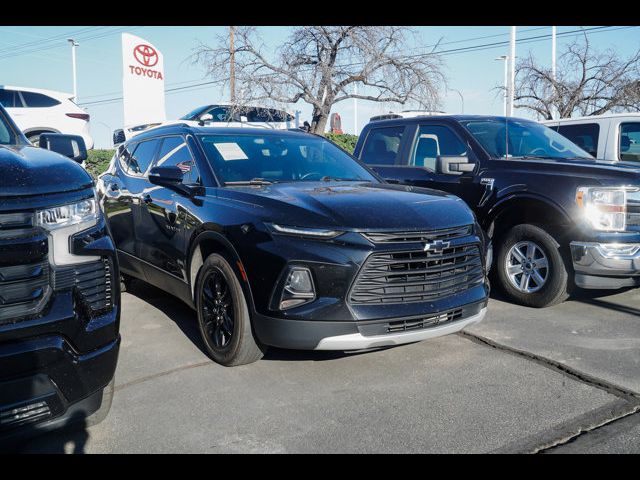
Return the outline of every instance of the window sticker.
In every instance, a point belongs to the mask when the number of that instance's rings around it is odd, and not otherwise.
[[[233,142],[227,143],[214,143],[214,145],[222,157],[225,161],[240,160],[247,160],[248,158],[245,153],[237,143]]]

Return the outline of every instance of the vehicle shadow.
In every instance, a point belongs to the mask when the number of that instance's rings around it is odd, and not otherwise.
[[[78,412],[69,419],[64,426],[61,426],[52,431],[35,435],[18,441],[3,452],[8,453],[60,454],[84,454],[89,435],[84,414]]]
[[[640,316],[640,308],[621,304],[609,301],[605,297],[611,297],[626,293],[636,289],[638,287],[627,287],[627,288],[615,290],[600,290],[580,289],[576,288],[565,302],[576,302],[588,304],[598,307],[636,316]],[[493,288],[490,295],[490,299],[508,303],[514,303],[499,289]]]
[[[126,292],[137,297],[165,314],[202,353],[208,356],[206,348],[200,334],[195,311],[178,299],[151,285],[135,279]],[[329,361],[364,354],[376,350],[382,350],[394,347],[382,347],[368,350],[350,351],[324,351],[294,350],[270,347],[262,360],[269,361]]]

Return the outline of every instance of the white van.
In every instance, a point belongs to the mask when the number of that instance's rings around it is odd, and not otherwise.
[[[598,159],[610,161],[640,162],[640,113],[626,113],[622,114],[611,114],[543,121],[543,124],[555,130],[572,141]]]

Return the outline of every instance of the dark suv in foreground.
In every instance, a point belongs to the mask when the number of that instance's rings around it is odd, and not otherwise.
[[[420,187],[428,187],[452,193],[464,199],[475,212],[480,223],[492,239],[496,250],[494,271],[500,287],[514,301],[528,306],[543,307],[565,300],[572,283],[584,288],[613,289],[640,285],[640,170],[639,165],[598,161],[569,140],[546,126],[524,119],[485,116],[431,116],[371,122],[364,128],[355,149],[355,155],[389,181]]]
[[[100,195],[118,250],[121,269],[124,275],[144,280],[176,296],[196,309],[202,338],[212,358],[225,365],[247,364],[260,358],[268,345],[299,349],[349,350],[409,343],[454,332],[484,318],[487,300],[485,253],[489,249],[470,209],[455,196],[425,189],[386,184],[334,144],[318,136],[295,132],[174,125],[155,128],[139,135],[119,148],[108,171],[99,178]]]
[[[102,419],[108,412],[113,392],[113,381],[119,347],[119,286],[115,250],[99,208],[92,179],[81,166],[57,153],[31,146],[0,106],[0,445],[11,444],[24,435],[72,423],[90,425]],[[40,138],[41,146],[67,153],[78,162],[87,157],[82,137],[47,134]]]

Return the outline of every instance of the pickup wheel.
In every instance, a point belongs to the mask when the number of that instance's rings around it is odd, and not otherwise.
[[[252,363],[262,358],[266,349],[255,337],[252,330],[250,315],[242,287],[237,276],[226,259],[219,254],[212,254],[205,261],[198,275],[195,293],[196,307],[200,332],[208,353],[213,360],[225,366],[234,366]]]
[[[540,308],[560,303],[568,297],[567,291],[569,278],[568,271],[560,250],[560,246],[554,237],[542,228],[534,225],[522,224],[514,227],[507,231],[500,242],[496,265],[496,271],[500,287],[512,301],[525,306]]]

